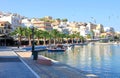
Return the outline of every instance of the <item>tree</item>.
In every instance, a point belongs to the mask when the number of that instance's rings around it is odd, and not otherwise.
[[[65,18],[61,20],[63,21],[61,22],[67,22],[69,20]]]
[[[63,43],[63,38],[65,38],[65,34],[64,33],[60,33],[60,31],[57,35],[58,39],[59,42]]]
[[[51,34],[54,39],[54,44],[56,44],[56,39],[59,32],[60,31],[58,31],[55,29],[54,28],[51,32]]]
[[[75,34],[70,34],[70,38],[72,39],[72,45],[74,42]]]
[[[68,38],[70,38],[70,35],[69,34],[65,34],[65,38],[67,39],[67,45],[68,43]]]
[[[77,44],[80,36],[80,33],[79,32],[75,34],[75,35],[77,42]]]
[[[43,34],[43,30],[36,30],[35,32],[35,36],[37,39],[37,45],[41,44],[39,42],[41,37],[42,39],[43,35],[42,32]]]
[[[95,39],[94,38],[95,34],[93,30],[89,31],[91,32],[91,38]]]
[[[84,37],[83,36],[79,36],[81,42],[83,43],[84,41]]]
[[[24,30],[24,28],[20,26],[18,26],[14,31],[10,33],[11,35],[15,36],[17,33],[18,39],[18,46],[22,45],[21,44],[22,35],[23,37],[25,35]]]
[[[25,30],[22,32],[24,32],[26,37],[27,37],[29,42],[29,46],[33,45],[31,43],[32,30],[31,28],[27,27],[23,29]]]
[[[40,21],[48,22],[53,23],[54,21],[54,20],[43,17],[44,18],[40,18]]]
[[[91,35],[89,34],[87,34],[87,39],[91,39]]]
[[[49,33],[47,31],[43,31],[42,35],[43,34],[44,41],[44,45],[46,45],[46,38],[50,37],[49,36]]]
[[[59,22],[61,22],[61,19],[59,18],[55,19]]]
[[[51,45],[51,41],[52,35],[50,31],[48,38],[49,36],[49,45]]]

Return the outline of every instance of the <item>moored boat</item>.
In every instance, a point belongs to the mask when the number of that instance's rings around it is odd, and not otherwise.
[[[66,50],[65,46],[61,44],[57,45],[49,46],[48,48],[48,52],[65,52]]]
[[[81,46],[86,45],[89,43],[85,42],[87,43],[75,43],[72,45],[78,46],[80,46],[83,45]]]

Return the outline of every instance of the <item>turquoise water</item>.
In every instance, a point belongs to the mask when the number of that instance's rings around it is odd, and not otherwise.
[[[50,53],[46,52],[40,52],[40,54],[41,54],[48,57],[61,62],[69,65],[78,69],[92,73],[97,75],[101,78],[120,78],[120,46],[118,45],[89,45],[85,46],[77,46],[70,50],[68,50],[65,52],[59,53],[61,52],[56,53],[54,52]]]

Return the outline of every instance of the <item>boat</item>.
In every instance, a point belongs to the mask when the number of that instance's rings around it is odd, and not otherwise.
[[[81,46],[89,44],[86,42],[84,43],[74,43],[73,45],[77,46]]]
[[[48,52],[65,52],[66,51],[66,47],[64,45],[60,44],[56,45],[53,45],[48,47]]]

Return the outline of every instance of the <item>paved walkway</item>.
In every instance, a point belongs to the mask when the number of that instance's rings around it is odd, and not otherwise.
[[[92,74],[82,71],[76,69],[64,64],[60,64],[59,62],[55,63],[54,62],[51,66],[41,65],[35,61],[33,60],[32,60],[31,56],[31,52],[21,52],[21,50],[19,50],[16,48],[11,47],[13,48],[8,47],[10,48],[3,47],[1,48],[0,46],[0,78],[98,78],[98,77]]]
[[[33,61],[31,57],[30,59],[31,55],[31,52],[15,52],[31,67],[41,78],[98,78],[98,77],[92,74],[82,71],[76,69],[67,65],[63,64],[62,64],[58,62],[53,63],[51,66],[43,65],[39,64],[37,61]]]
[[[37,78],[37,77],[26,65],[22,62],[14,51],[11,50],[13,49],[3,47],[1,48],[0,46],[0,78]]]

